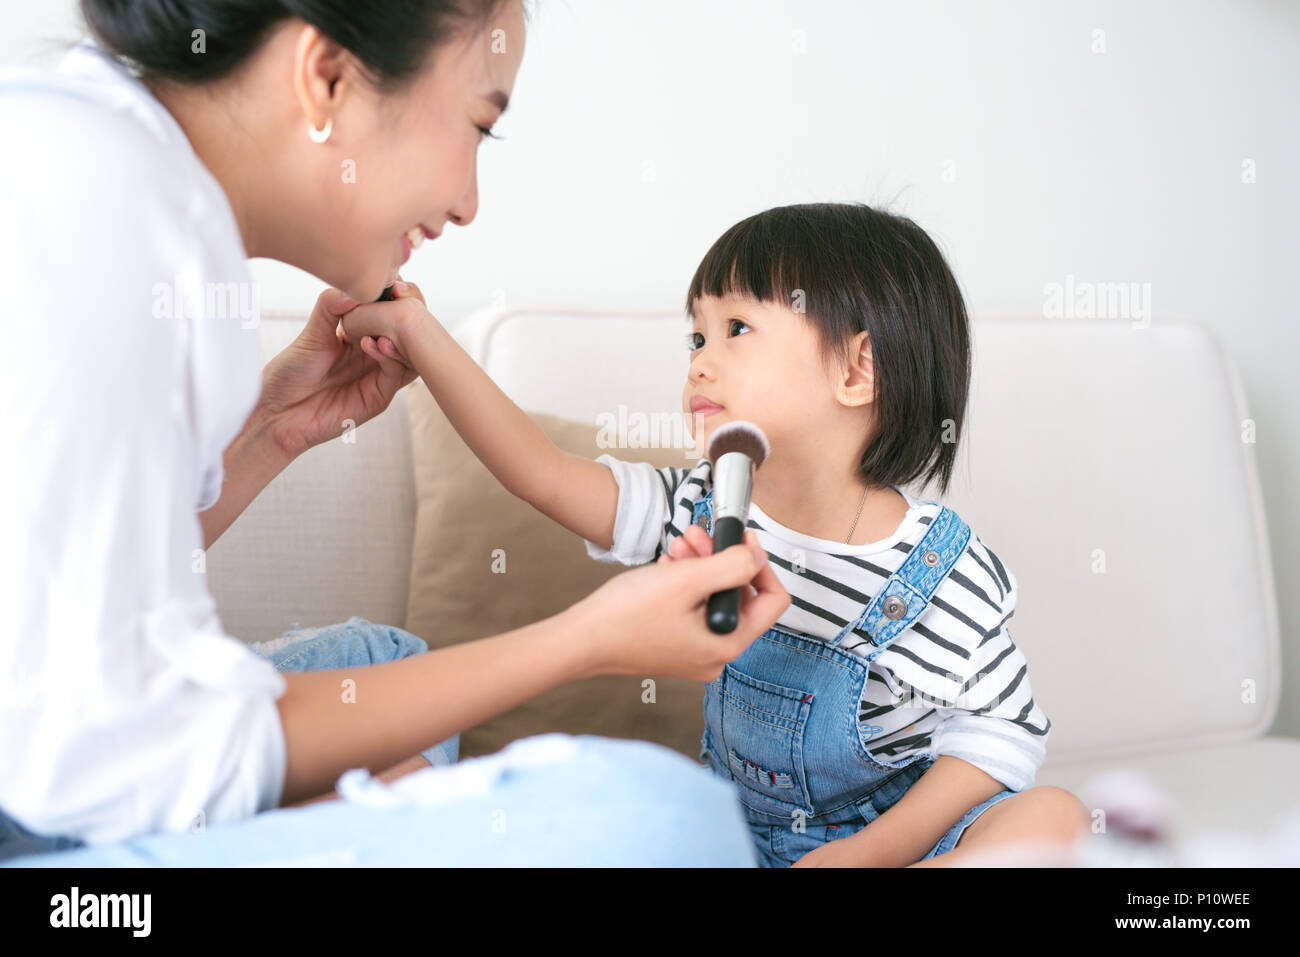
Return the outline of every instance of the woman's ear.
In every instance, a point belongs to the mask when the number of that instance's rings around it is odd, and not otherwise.
[[[853,337],[848,350],[849,362],[841,362],[836,389],[836,397],[843,405],[854,407],[866,405],[874,401],[875,391],[873,357],[868,333],[864,330]]]
[[[314,128],[323,128],[332,121],[339,108],[348,84],[348,76],[345,66],[347,52],[339,44],[322,34],[314,26],[306,25],[298,32],[293,69],[295,92],[308,122]]]

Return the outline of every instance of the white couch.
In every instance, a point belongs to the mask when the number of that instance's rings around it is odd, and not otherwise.
[[[1142,329],[1127,321],[980,318],[973,322],[975,356],[969,424],[951,491],[944,498],[1017,575],[1023,597],[1010,629],[1029,660],[1036,698],[1053,722],[1047,759],[1035,783],[1064,786],[1088,801],[1088,784],[1100,771],[1139,771],[1172,801],[1173,825],[1184,833],[1218,828],[1260,833],[1300,798],[1300,740],[1270,734],[1281,694],[1280,639],[1267,534],[1242,391],[1230,361],[1205,329],[1188,322],[1156,322]],[[401,626],[405,621],[415,496],[404,394],[383,416],[303,456],[273,482],[211,550],[208,575],[228,631],[249,641],[275,637],[293,623],[325,624],[355,615]],[[594,423],[597,413],[677,409],[686,360],[681,316],[487,309],[453,330],[490,375],[524,408]],[[267,357],[295,335],[306,316],[266,313],[261,328]]]

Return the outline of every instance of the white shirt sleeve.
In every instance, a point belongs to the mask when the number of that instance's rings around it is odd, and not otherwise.
[[[630,565],[640,565],[654,560],[664,533],[664,527],[671,514],[672,496],[682,478],[683,470],[669,467],[658,469],[646,462],[628,462],[603,453],[595,461],[610,467],[619,489],[613,544],[610,550],[584,539],[588,555],[597,561]]]
[[[0,473],[0,683],[0,807],[33,832],[74,836],[97,844],[236,821],[279,804],[285,773],[285,743],[276,703],[286,684],[274,667],[224,631],[208,588],[198,507],[212,503],[221,488],[220,456],[256,401],[261,375],[254,323],[167,309],[215,285],[251,285],[232,213],[210,176],[191,165],[198,158],[173,149],[77,90],[77,95],[0,95],[0,125],[17,133],[0,156],[0,180],[24,187],[9,191],[0,225],[0,286],[6,289],[15,345],[0,383],[7,447],[17,455]]]

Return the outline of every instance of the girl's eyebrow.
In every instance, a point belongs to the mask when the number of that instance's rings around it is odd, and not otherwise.
[[[484,94],[482,98],[497,106],[500,114],[504,114],[508,107],[509,101],[509,97],[502,91],[498,89],[488,94]]]

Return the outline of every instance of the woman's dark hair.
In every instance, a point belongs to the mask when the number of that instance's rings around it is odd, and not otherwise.
[[[790,308],[815,326],[826,362],[848,361],[852,337],[866,330],[873,356],[875,427],[860,461],[860,473],[871,488],[906,485],[923,476],[923,487],[936,477],[943,492],[948,489],[965,416],[971,368],[968,316],[958,285],[936,243],[910,219],[862,204],[820,203],[783,206],[763,211],[732,226],[710,248],[693,276],[685,304],[690,317],[700,296],[738,296]]]
[[[484,26],[506,0],[256,0],[81,0],[80,5],[86,24],[100,46],[146,78],[196,84],[228,76],[259,47],[274,25],[293,16],[305,21],[355,55],[379,90],[391,93],[419,74],[432,50],[466,30]],[[202,30],[203,52],[194,52],[197,30]]]

